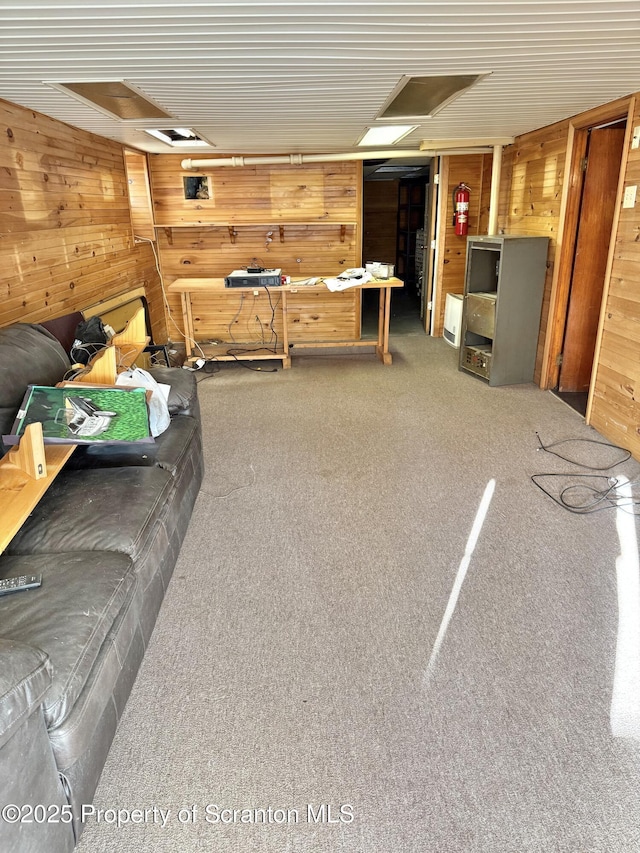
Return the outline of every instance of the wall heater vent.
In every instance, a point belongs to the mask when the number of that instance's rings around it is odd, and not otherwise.
[[[445,308],[444,327],[443,335],[445,340],[451,345],[455,347],[460,347],[460,341],[462,320],[463,294],[448,293],[446,296]]]

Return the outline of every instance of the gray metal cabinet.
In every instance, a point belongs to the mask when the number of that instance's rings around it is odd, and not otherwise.
[[[467,242],[464,296],[459,368],[483,378],[492,386],[532,382],[533,380],[546,270],[548,238],[500,235],[496,236],[469,236]]]

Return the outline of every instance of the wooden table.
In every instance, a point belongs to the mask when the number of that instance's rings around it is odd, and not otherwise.
[[[228,296],[232,293],[258,293],[265,288],[247,287],[226,288],[223,278],[179,278],[168,286],[168,293],[180,293],[187,358],[192,358],[195,347],[207,356],[216,361],[281,359],[284,369],[292,366],[288,332],[287,301],[288,294],[330,292],[323,282],[312,286],[292,284],[269,288],[270,293],[280,295],[279,309],[282,313],[283,332],[281,346],[274,352],[247,351],[238,353],[239,346],[229,343],[222,346],[201,346],[196,342],[193,319],[192,298],[199,293]],[[373,279],[365,284],[355,285],[352,289],[380,289],[377,340],[319,341],[294,342],[294,350],[309,348],[375,347],[376,355],[386,365],[392,364],[392,356],[389,350],[389,330],[391,310],[391,292],[393,288],[403,287],[403,282],[396,277],[388,279]],[[230,349],[234,349],[234,354],[230,354]]]

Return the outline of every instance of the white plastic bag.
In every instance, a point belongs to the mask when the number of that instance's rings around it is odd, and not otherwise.
[[[119,374],[116,379],[116,385],[127,387],[143,387],[152,392],[149,402],[149,416],[151,435],[156,437],[164,432],[170,424],[170,416],[168,406],[168,397],[170,386],[158,383],[145,369],[133,367]]]

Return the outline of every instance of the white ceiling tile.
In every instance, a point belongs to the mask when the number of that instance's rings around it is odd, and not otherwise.
[[[0,97],[68,123],[149,151],[171,151],[141,131],[148,123],[123,124],[47,86],[47,81],[125,80],[172,113],[177,126],[193,127],[216,143],[216,153],[335,152],[356,150],[357,141],[403,75],[491,73],[403,140],[397,148],[416,149],[421,138],[516,136],[640,89],[640,4],[635,0],[567,0],[563,2],[362,2],[244,2],[132,2],[0,0]]]

